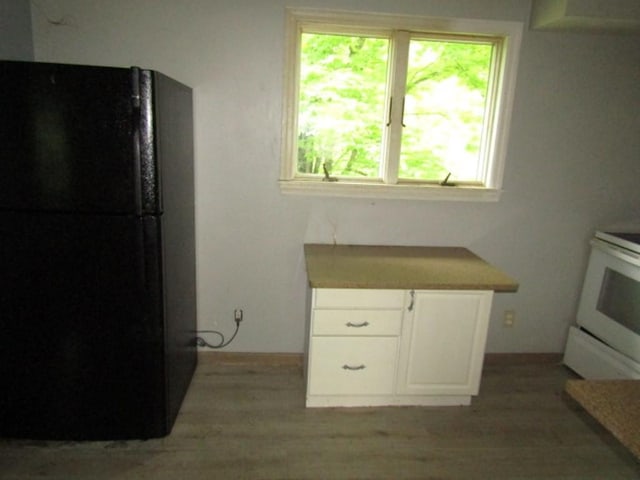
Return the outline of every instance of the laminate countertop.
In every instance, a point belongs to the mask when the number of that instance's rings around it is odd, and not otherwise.
[[[581,405],[590,414],[606,428],[640,460],[640,380],[630,380],[568,380],[565,389],[568,394]]]
[[[422,290],[492,290],[496,292],[516,292],[519,284],[503,272],[465,248],[461,247],[375,246],[355,245],[305,244],[304,249],[309,285],[313,288],[415,289]]]

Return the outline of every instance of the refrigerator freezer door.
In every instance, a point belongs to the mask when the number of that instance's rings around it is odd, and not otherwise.
[[[3,337],[0,357],[0,436],[51,439],[96,440],[157,437],[168,433],[167,405],[160,245],[160,220],[156,217],[96,216],[60,214],[29,214],[0,212],[0,265],[4,266],[0,279],[0,331]]]
[[[87,212],[116,214],[139,213],[143,193],[139,157],[140,126],[135,69],[2,61],[0,65],[0,210],[20,210],[62,212]],[[147,173],[144,181],[155,181],[155,176]],[[159,213],[157,206],[144,213]]]

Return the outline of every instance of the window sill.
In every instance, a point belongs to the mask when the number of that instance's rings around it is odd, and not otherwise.
[[[313,180],[294,180],[280,180],[279,183],[282,194],[360,198],[447,201],[498,202],[502,190],[482,187],[460,186],[418,185],[409,185],[405,184],[393,185],[374,183],[359,183],[342,181],[336,182],[328,182]]]

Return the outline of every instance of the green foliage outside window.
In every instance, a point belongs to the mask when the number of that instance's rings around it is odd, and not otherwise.
[[[380,162],[383,157],[382,146],[388,113],[387,82],[389,75],[390,40],[386,38],[304,33],[301,40],[300,82],[298,114],[298,147],[297,172],[304,174],[323,174],[323,164],[333,176],[379,178]],[[492,54],[492,44],[413,38],[410,42],[399,170],[399,179],[441,180],[449,171],[462,180],[476,180]]]
[[[378,177],[384,110],[389,43],[388,39],[312,34],[303,34],[301,48],[301,70],[298,133],[298,173],[321,174],[323,163],[335,175]]]

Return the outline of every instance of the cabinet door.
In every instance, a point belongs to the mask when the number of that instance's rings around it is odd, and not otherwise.
[[[493,291],[414,291],[406,311],[401,340],[397,390],[399,394],[434,395],[474,395],[478,392]]]

